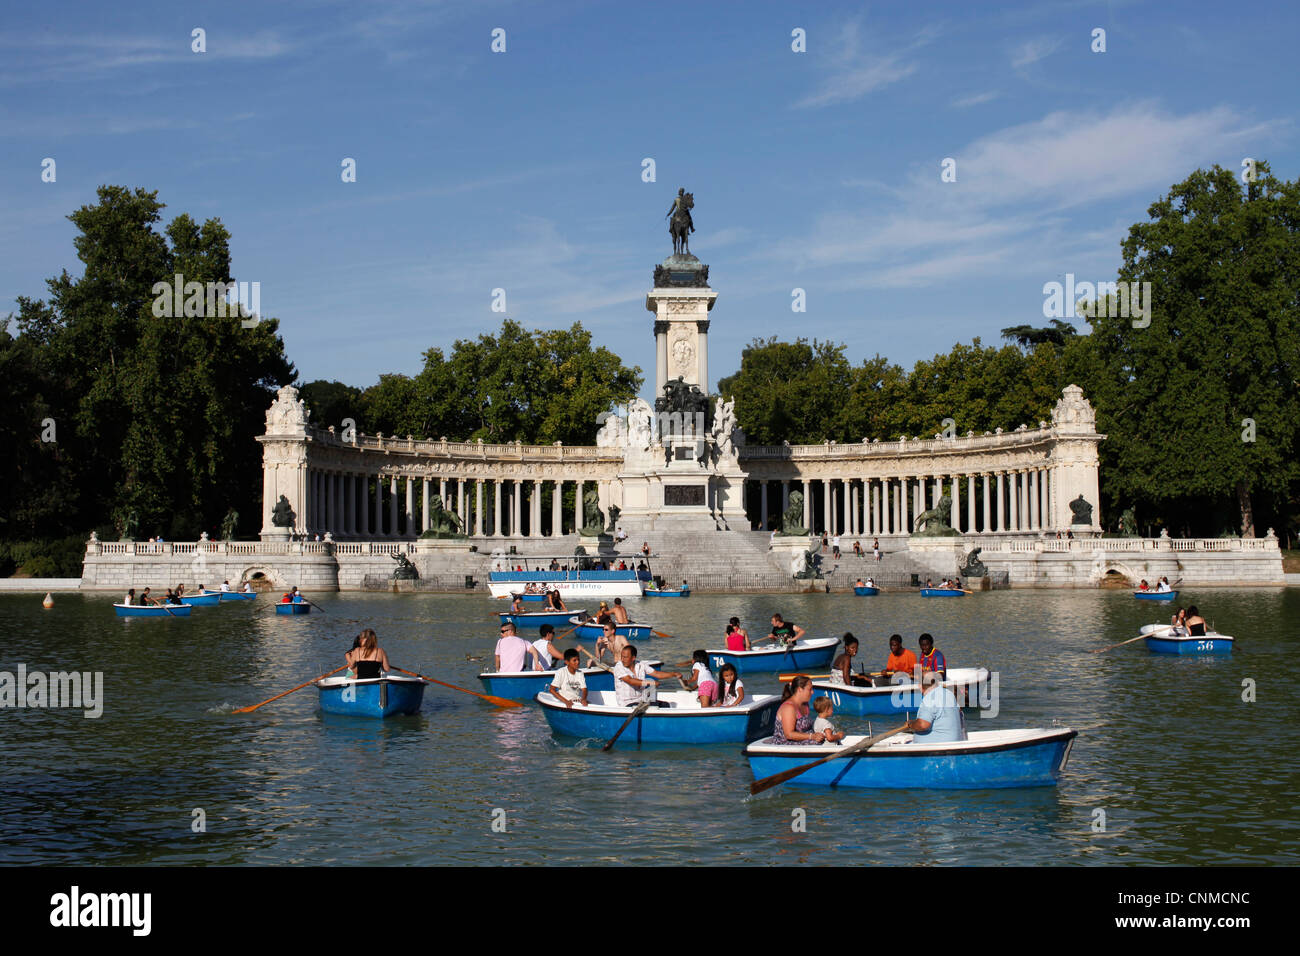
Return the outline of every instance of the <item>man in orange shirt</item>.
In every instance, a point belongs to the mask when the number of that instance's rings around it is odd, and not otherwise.
[[[917,665],[917,659],[915,653],[909,649],[903,649],[903,638],[896,633],[889,638],[890,654],[882,674],[893,683],[904,683],[911,679]]]

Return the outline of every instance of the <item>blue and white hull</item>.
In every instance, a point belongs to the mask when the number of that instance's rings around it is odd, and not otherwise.
[[[1192,655],[1197,654],[1228,654],[1232,652],[1234,641],[1233,637],[1211,632],[1202,636],[1193,636],[1177,635],[1168,632],[1159,634],[1149,634],[1143,639],[1148,650],[1155,653]]]
[[[920,686],[913,682],[902,684],[870,687],[844,685],[821,680],[813,682],[813,698],[830,697],[836,716],[868,716],[896,714],[919,709],[922,694]],[[943,686],[952,689],[964,707],[978,706],[981,688],[987,687],[991,673],[983,667],[949,669]]]
[[[120,617],[189,617],[192,606],[188,604],[142,605],[134,605],[114,604],[116,615]]]
[[[987,731],[971,733],[966,741],[929,745],[914,734],[901,734],[885,740],[856,755],[825,763],[796,777],[789,783],[850,788],[894,789],[972,789],[1053,786],[1064,769],[1077,731],[1064,728]],[[751,744],[743,751],[757,780],[809,763],[866,739],[862,736],[849,736],[839,745],[776,745],[765,739]]]
[[[520,631],[539,628],[543,625],[549,624],[557,630],[566,629],[570,623],[570,618],[576,614],[585,616],[585,609],[561,611],[541,611],[518,613],[508,612],[499,612],[502,623],[513,622]]]
[[[931,588],[921,588],[920,593],[922,597],[961,597],[967,594],[966,590],[955,588],[941,588],[929,587]]]
[[[426,680],[410,677],[390,675],[384,677],[361,680],[343,677],[324,678],[316,682],[320,695],[320,705],[323,712],[338,715],[377,718],[413,714],[420,711]]]
[[[653,706],[631,723],[619,738],[620,742],[696,744],[741,743],[771,735],[780,698],[776,695],[756,695],[739,706],[701,708],[695,693],[678,691],[658,693],[659,706]],[[617,706],[613,691],[589,694],[589,706],[567,707],[547,692],[536,696],[554,733],[565,736],[606,740],[614,736],[634,710],[634,706]]]
[[[653,636],[654,625],[646,623],[615,624],[616,633],[631,641],[640,641],[648,639]],[[595,640],[603,635],[603,625],[588,623],[579,623],[583,618],[575,616],[568,619],[568,623],[576,626],[573,632],[575,639]]]
[[[879,587],[864,585],[862,586],[854,586],[854,592],[855,596],[875,596],[879,594]]]
[[[539,693],[548,692],[558,670],[511,672],[485,672],[478,675],[485,693],[513,700],[530,701],[536,698]],[[586,681],[589,696],[596,692],[615,690],[612,671],[596,667],[579,669]],[[662,661],[646,661],[647,666],[657,670]]]
[[[759,673],[773,673],[798,671],[809,672],[824,670],[829,667],[839,643],[835,638],[824,638],[797,642],[791,649],[776,645],[770,649],[759,649],[748,651],[734,651],[723,649],[710,649],[706,651],[712,671],[716,675],[723,664],[728,663],[735,665],[741,677]]]
[[[279,615],[292,615],[309,614],[312,606],[305,602],[293,602],[289,603],[283,602],[275,605],[275,612]]]
[[[1133,592],[1133,597],[1139,600],[1158,601],[1171,601],[1177,598],[1179,592],[1175,590],[1161,592],[1159,591],[1137,591]]]

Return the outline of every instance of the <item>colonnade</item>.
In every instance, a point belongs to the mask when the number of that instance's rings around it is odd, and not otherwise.
[[[945,491],[951,496],[951,513],[946,522],[962,534],[1065,530],[1069,523],[1054,500],[1050,466],[1013,468],[965,474],[925,475],[902,477],[854,477],[786,479],[755,479],[759,493],[746,499],[751,520],[764,531],[779,528],[793,490],[803,493],[803,525],[816,533],[868,536],[910,534],[920,513],[938,506]],[[773,507],[778,492],[782,503],[779,509]]]
[[[430,528],[432,495],[440,495],[444,509],[460,517],[462,532],[472,537],[552,537],[564,534],[563,495],[567,484],[576,490],[569,534],[582,525],[583,488],[595,482],[575,479],[427,476],[341,471],[307,468],[305,514],[297,517],[298,530],[309,535],[330,532],[336,538],[414,538]],[[543,507],[549,493],[549,507]]]

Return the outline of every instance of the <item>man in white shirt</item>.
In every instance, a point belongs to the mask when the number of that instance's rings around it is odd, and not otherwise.
[[[230,586],[228,580],[222,582],[220,589],[223,592],[230,592]]]
[[[556,671],[550,689],[551,694],[565,703],[566,707],[571,708],[575,702],[587,706],[588,691],[585,679],[579,668],[579,654],[577,649],[571,648],[564,652],[564,666]]]
[[[543,624],[539,630],[540,636],[539,640],[533,642],[532,646],[536,649],[544,669],[551,670],[564,657],[564,653],[554,645],[554,627],[549,624]]]
[[[613,672],[615,684],[616,699],[619,706],[634,706],[641,701],[644,693],[649,692],[657,679],[670,679],[680,677],[680,673],[655,671],[637,660],[637,648],[629,643],[622,648],[619,662],[615,666]]]

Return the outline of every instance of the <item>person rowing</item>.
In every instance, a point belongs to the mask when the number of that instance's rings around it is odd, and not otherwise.
[[[908,721],[906,727],[914,733],[912,744],[944,743],[967,740],[964,716],[953,691],[942,685],[937,671],[925,671],[921,676],[923,695],[916,717]]]
[[[619,706],[634,706],[647,696],[653,700],[657,680],[671,679],[681,677],[679,672],[662,672],[654,670],[644,663],[637,660],[637,648],[633,645],[627,644],[621,649],[619,661],[613,671],[616,699]]]
[[[495,672],[520,673],[524,671],[525,658],[530,655],[533,660],[533,671],[544,671],[539,653],[533,645],[517,636],[516,628],[513,622],[507,621],[500,626],[500,637],[494,651]]]
[[[890,653],[881,675],[892,683],[906,683],[912,676],[917,666],[916,655],[909,649],[904,649],[902,635],[895,634],[890,637],[889,642]]]
[[[610,650],[615,662],[620,660],[623,648],[628,645],[628,640],[624,635],[617,632],[616,626],[612,621],[608,621],[602,625],[602,634],[596,641],[596,661],[602,661],[606,649]]]
[[[625,607],[622,605],[621,598],[615,596],[612,611],[613,620],[616,624],[625,625],[630,623],[630,618]]]
[[[558,588],[552,588],[547,594],[547,602],[551,610],[561,612],[567,612],[568,608],[563,601]]]
[[[524,609],[522,595],[518,594],[513,594],[510,610],[512,614],[519,614],[524,613]]]
[[[772,615],[771,621],[772,629],[771,633],[767,636],[766,640],[780,641],[791,647],[805,636],[805,630],[793,622],[785,622],[781,614],[777,613]]]
[[[557,664],[564,656],[564,652],[554,644],[554,627],[549,624],[542,624],[539,630],[540,638],[531,645],[536,649],[545,669],[549,670],[555,668]]]
[[[385,651],[378,646],[376,631],[366,628],[359,634],[356,646],[345,655],[348,664],[357,680],[374,679],[382,677],[384,672],[391,670],[388,658]]]

